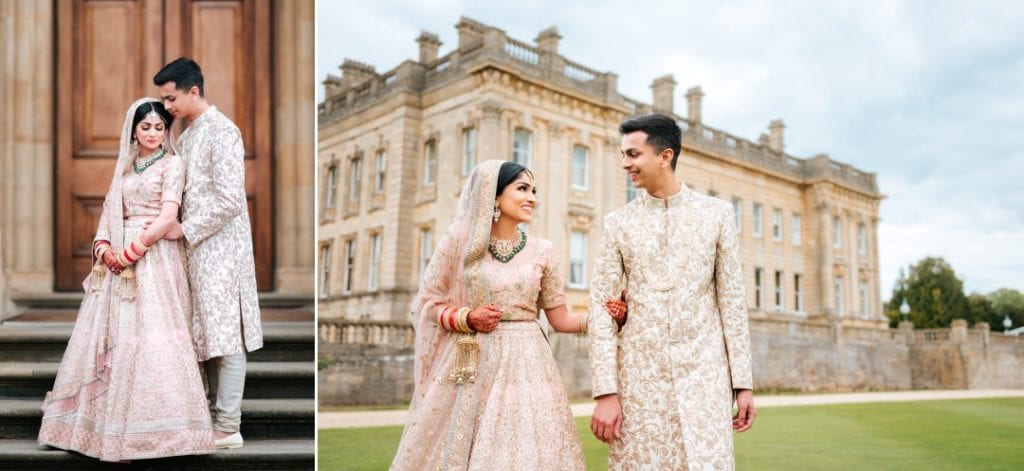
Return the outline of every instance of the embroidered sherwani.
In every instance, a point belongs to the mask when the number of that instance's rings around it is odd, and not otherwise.
[[[644,193],[625,206],[607,215],[595,266],[591,294],[591,312],[603,313],[605,300],[619,298],[621,288],[628,288],[629,319],[619,333],[608,315],[590,316],[591,359],[594,397],[617,392],[623,409],[622,438],[609,446],[609,469],[711,470],[734,469],[733,442],[731,422],[733,390],[752,388],[750,343],[741,264],[732,207],[728,202],[695,193],[681,185],[681,191],[664,201]]]
[[[179,152],[187,161],[187,177],[181,210],[182,227],[187,245],[189,281],[192,289],[194,329],[201,358],[206,359],[252,351],[262,347],[263,342],[255,276],[252,238],[245,191],[244,149],[239,128],[229,119],[212,106],[187,127],[178,140]]]

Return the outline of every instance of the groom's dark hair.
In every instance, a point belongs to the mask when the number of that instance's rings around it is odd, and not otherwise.
[[[205,97],[204,86],[204,80],[200,66],[194,60],[184,57],[180,57],[165,65],[153,78],[154,85],[161,86],[169,82],[175,82],[175,89],[185,91],[190,89],[194,86],[198,87],[200,97]]]
[[[639,131],[647,134],[646,143],[650,145],[659,153],[666,149],[671,149],[673,153],[671,168],[675,170],[677,162],[681,149],[681,129],[673,118],[663,114],[650,114],[629,119],[620,124],[619,130],[623,135]]]

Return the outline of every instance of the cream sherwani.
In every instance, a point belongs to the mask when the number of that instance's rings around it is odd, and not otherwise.
[[[617,392],[623,409],[622,437],[609,447],[609,468],[620,470],[718,470],[735,468],[731,422],[733,389],[752,388],[750,343],[742,271],[732,207],[725,201],[692,192],[681,184],[681,191],[665,201],[645,194],[606,216],[591,289],[591,313],[605,313],[604,301],[618,298],[622,287],[628,287],[629,320],[619,333],[608,315],[590,316],[590,349],[594,397]]]
[[[239,128],[212,105],[182,133],[178,143],[179,153],[187,160],[187,173],[181,210],[182,227],[187,245],[188,269],[193,301],[193,334],[198,339],[200,357],[206,359],[254,351],[263,345],[262,331],[256,285],[252,238],[245,191],[244,149]]]

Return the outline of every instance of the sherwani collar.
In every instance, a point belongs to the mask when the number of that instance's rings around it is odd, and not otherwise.
[[[678,182],[680,188],[678,192],[664,199],[655,197],[644,191],[641,197],[644,205],[656,208],[666,208],[666,200],[668,208],[678,208],[688,203],[690,191],[683,182]]]

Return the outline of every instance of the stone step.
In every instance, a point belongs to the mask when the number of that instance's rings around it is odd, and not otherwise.
[[[248,362],[247,366],[244,398],[257,399],[313,398],[315,394],[315,365],[311,362]],[[0,364],[0,398],[8,399],[19,398],[41,399],[52,389],[57,373],[59,364],[55,362],[38,363],[6,362]]]
[[[239,449],[219,450],[214,455],[176,457],[148,460],[139,460],[129,464],[116,464],[107,463],[75,453],[39,445],[34,439],[0,440],[0,467],[5,471],[56,469],[66,471],[115,469],[128,471],[147,470],[174,470],[213,471],[224,470],[313,470],[316,451],[313,438],[294,440],[256,440],[246,437],[245,446]]]
[[[244,399],[242,407],[242,420],[241,433],[246,439],[261,440],[313,440],[315,433],[315,407],[313,398],[305,399]],[[34,440],[38,432],[42,415],[40,399],[0,399],[0,439],[17,439]]]
[[[0,363],[5,362],[60,362],[73,327],[73,322],[44,322],[8,321],[0,325]],[[315,356],[315,324],[311,322],[273,322],[264,324],[264,347],[249,354],[249,362],[269,361],[274,362],[292,361],[313,363]]]
[[[19,313],[18,317],[24,316],[28,318],[41,314],[49,316],[54,314],[65,315],[70,312],[73,317],[77,312],[84,296],[84,292],[59,292],[39,295],[13,295],[12,298]],[[278,313],[290,315],[288,311],[294,311],[305,310],[312,315],[315,299],[311,296],[304,296],[278,293],[274,292],[262,292],[258,294],[259,302],[264,321],[273,320]]]

